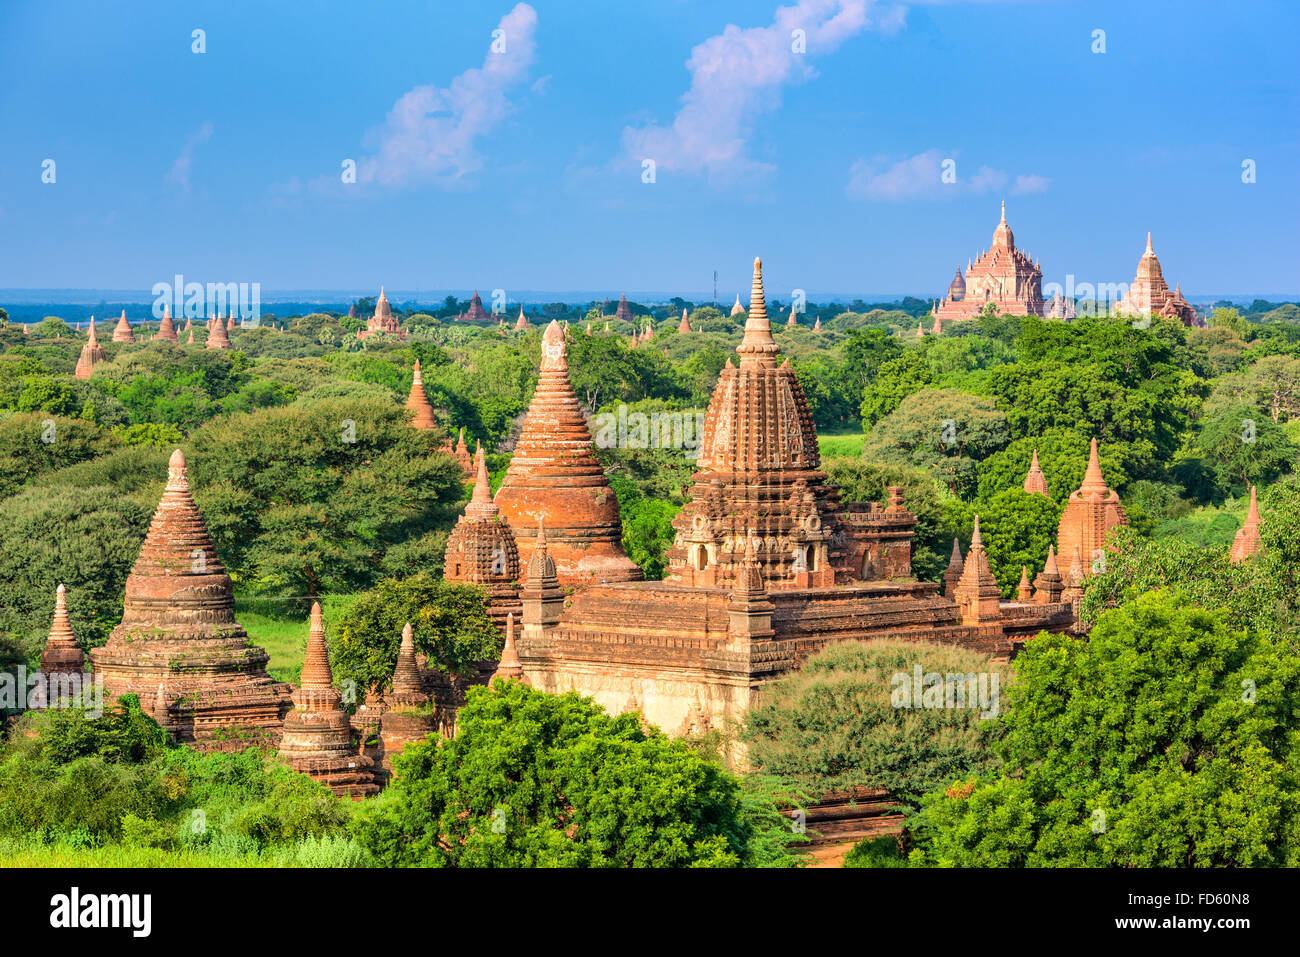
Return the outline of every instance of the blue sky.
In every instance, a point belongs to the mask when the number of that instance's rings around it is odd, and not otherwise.
[[[761,254],[772,293],[941,295],[955,267],[988,245],[1003,197],[1019,244],[1042,261],[1045,282],[1129,282],[1150,229],[1167,277],[1190,294],[1300,292],[1300,73],[1293,48],[1300,15],[1291,3],[872,3],[867,0],[807,0],[782,8],[763,2],[306,3],[4,2],[0,6],[0,288],[146,289],[179,273],[199,282],[258,282],[269,290],[444,290],[695,292],[710,289],[717,268],[720,299],[747,288],[751,259]],[[356,161],[357,183],[342,183],[342,161]],[[192,30],[205,30],[206,53],[192,53]],[[945,159],[955,162],[956,183],[939,181]],[[55,160],[55,183],[41,182],[43,160]],[[1242,183],[1242,162],[1255,161],[1256,183]],[[643,183],[643,159],[655,160],[655,182]],[[805,52],[793,52],[792,29],[803,29]],[[1096,29],[1105,30],[1105,53],[1092,53]],[[504,30],[505,50],[491,50],[496,29]]]

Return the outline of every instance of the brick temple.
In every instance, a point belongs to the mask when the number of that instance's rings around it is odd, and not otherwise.
[[[373,315],[367,321],[366,329],[357,332],[357,339],[363,340],[377,333],[392,335],[404,339],[406,334],[400,327],[398,319],[393,316],[390,304],[385,294],[383,286],[377,300]]]
[[[96,364],[106,360],[107,356],[97,339],[94,316],[91,316],[89,326],[88,341],[82,348],[74,372],[74,377],[81,379],[89,379]]]
[[[976,319],[986,308],[994,307],[1002,314],[1043,316],[1042,273],[1038,264],[1027,253],[1016,248],[1014,236],[1006,220],[1004,201],[1001,220],[995,229],[990,247],[969,263],[964,276],[959,271],[950,284],[943,300],[934,307],[933,314],[942,321]]]
[[[1160,263],[1153,250],[1151,236],[1148,231],[1146,248],[1140,259],[1135,277],[1126,294],[1114,304],[1110,312],[1116,315],[1157,316],[1179,320],[1185,326],[1197,326],[1204,325],[1195,310],[1183,297],[1179,285],[1171,292],[1164,277]]]
[[[504,481],[495,497],[496,506],[513,530],[521,562],[529,561],[540,522],[545,522],[551,553],[562,581],[569,584],[639,580],[643,572],[623,553],[621,520],[618,502],[593,451],[593,444],[586,417],[569,381],[565,333],[558,322],[552,321],[543,334],[541,365],[537,386]]]
[[[955,643],[1007,658],[1025,637],[1044,630],[1064,631],[1074,621],[1069,604],[1037,595],[1028,602],[1002,602],[992,578],[978,530],[951,596],[911,575],[911,549],[916,520],[893,487],[887,503],[841,503],[839,491],[821,470],[817,438],[805,396],[788,362],[779,362],[766,309],[760,261],[755,260],[750,304],[737,362],[724,366],[708,408],[691,497],[677,517],[666,580],[589,582],[569,598],[562,586],[560,552],[573,521],[544,486],[533,483],[532,509],[549,513],[530,553],[521,590],[522,632],[517,642],[522,671],[534,687],[553,692],[579,691],[616,713],[633,700],[647,719],[672,734],[698,731],[743,714],[761,684],[796,669],[813,654],[833,642],[886,637]],[[565,355],[555,326],[541,375],[555,375]],[[589,442],[573,425],[566,453],[580,459],[579,441]]]
[[[95,672],[102,675],[108,700],[133,692],[146,705],[162,698],[162,708],[154,707],[159,722],[180,740],[205,750],[240,750],[254,744],[276,745],[289,704],[290,687],[266,674],[268,655],[252,643],[235,618],[233,587],[190,492],[185,458],[178,448],[171,456],[166,487],[126,586],[122,621],[111,633],[106,646],[90,651]]]

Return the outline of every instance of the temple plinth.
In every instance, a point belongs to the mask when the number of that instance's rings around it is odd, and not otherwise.
[[[943,321],[976,319],[986,308],[994,307],[1002,314],[1043,316],[1042,275],[1039,265],[1026,253],[1016,248],[1014,236],[1006,220],[1004,201],[1001,220],[995,230],[990,248],[975,258],[968,266],[964,276],[958,276],[950,283],[943,300],[934,309],[934,316]]]
[[[276,744],[285,712],[289,706],[289,687],[266,674],[267,652],[253,645],[235,618],[233,588],[191,495],[184,456],[178,448],[170,458],[167,484],[126,587],[122,621],[111,633],[106,646],[91,651],[95,671],[102,676],[109,700],[134,692],[143,703],[154,701],[160,685],[164,686],[166,720],[162,723],[180,739],[204,750],[240,750],[255,745]]]
[[[559,322],[551,321],[543,336],[539,380],[518,442],[495,502],[514,532],[521,561],[531,557],[538,522],[544,519],[551,550],[562,581],[569,583],[639,580],[643,572],[623,553],[620,514],[617,501],[594,454],[591,434],[582,408],[569,381],[565,337]]]
[[[283,735],[279,747],[279,757],[291,767],[323,783],[336,795],[360,798],[378,793],[380,787],[374,782],[373,761],[354,746],[348,716],[341,710],[341,695],[333,686],[320,603],[314,602],[311,610],[309,638],[299,687],[292,694],[292,708],[284,719]]]

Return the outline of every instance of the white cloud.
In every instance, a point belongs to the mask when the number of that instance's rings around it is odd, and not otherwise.
[[[370,134],[378,144],[375,153],[358,163],[360,181],[400,187],[418,181],[451,183],[482,166],[475,145],[476,140],[493,129],[514,109],[506,92],[525,77],[535,57],[537,14],[527,3],[519,3],[501,19],[481,67],[468,69],[454,78],[446,89],[423,84],[410,90],[396,101],[382,126]]]
[[[179,155],[175,160],[167,175],[167,181],[179,185],[184,192],[189,192],[191,187],[190,174],[195,152],[200,145],[211,139],[214,129],[211,121],[205,121],[200,128],[188,136]]]
[[[938,149],[932,149],[898,160],[883,156],[858,160],[851,166],[849,180],[844,191],[850,198],[871,202],[897,202],[913,200],[931,200],[1002,191],[1012,179],[1006,171],[982,165],[967,177],[956,152],[945,152]],[[1045,191],[1050,181],[1040,175],[1017,175],[1010,191],[1019,194]],[[953,162],[954,181],[944,182],[945,163],[948,159]]]
[[[744,28],[731,25],[693,48],[686,65],[692,81],[670,126],[651,124],[625,128],[621,137],[625,158],[639,166],[644,158],[654,159],[659,170],[701,174],[724,180],[769,172],[772,167],[747,156],[748,141],[758,115],[779,107],[783,86],[812,79],[817,73],[807,62],[813,57],[834,51],[842,42],[869,28],[894,29],[902,25],[904,8],[897,5],[882,7],[880,16],[874,16],[875,0],[801,0],[796,5],[778,7],[769,26]],[[804,30],[806,53],[794,53],[794,30]]]
[[[1017,175],[1011,190],[1012,194],[1023,195],[1045,192],[1050,184],[1050,179],[1036,174]]]

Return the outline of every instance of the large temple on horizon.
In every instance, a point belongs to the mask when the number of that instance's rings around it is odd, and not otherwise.
[[[1201,326],[1205,323],[1183,296],[1179,284],[1171,292],[1164,277],[1161,266],[1153,250],[1150,231],[1148,232],[1145,250],[1139,262],[1135,277],[1124,296],[1110,307],[1111,315],[1129,315],[1146,317],[1157,316],[1179,320],[1185,326]]]
[[[1039,264],[1026,253],[1016,247],[1013,233],[1006,220],[1004,200],[1001,219],[994,232],[991,246],[969,262],[964,274],[958,269],[943,299],[934,305],[933,314],[940,322],[977,318],[986,308],[995,307],[1001,314],[1044,316],[1045,308],[1042,292],[1042,272]]]

